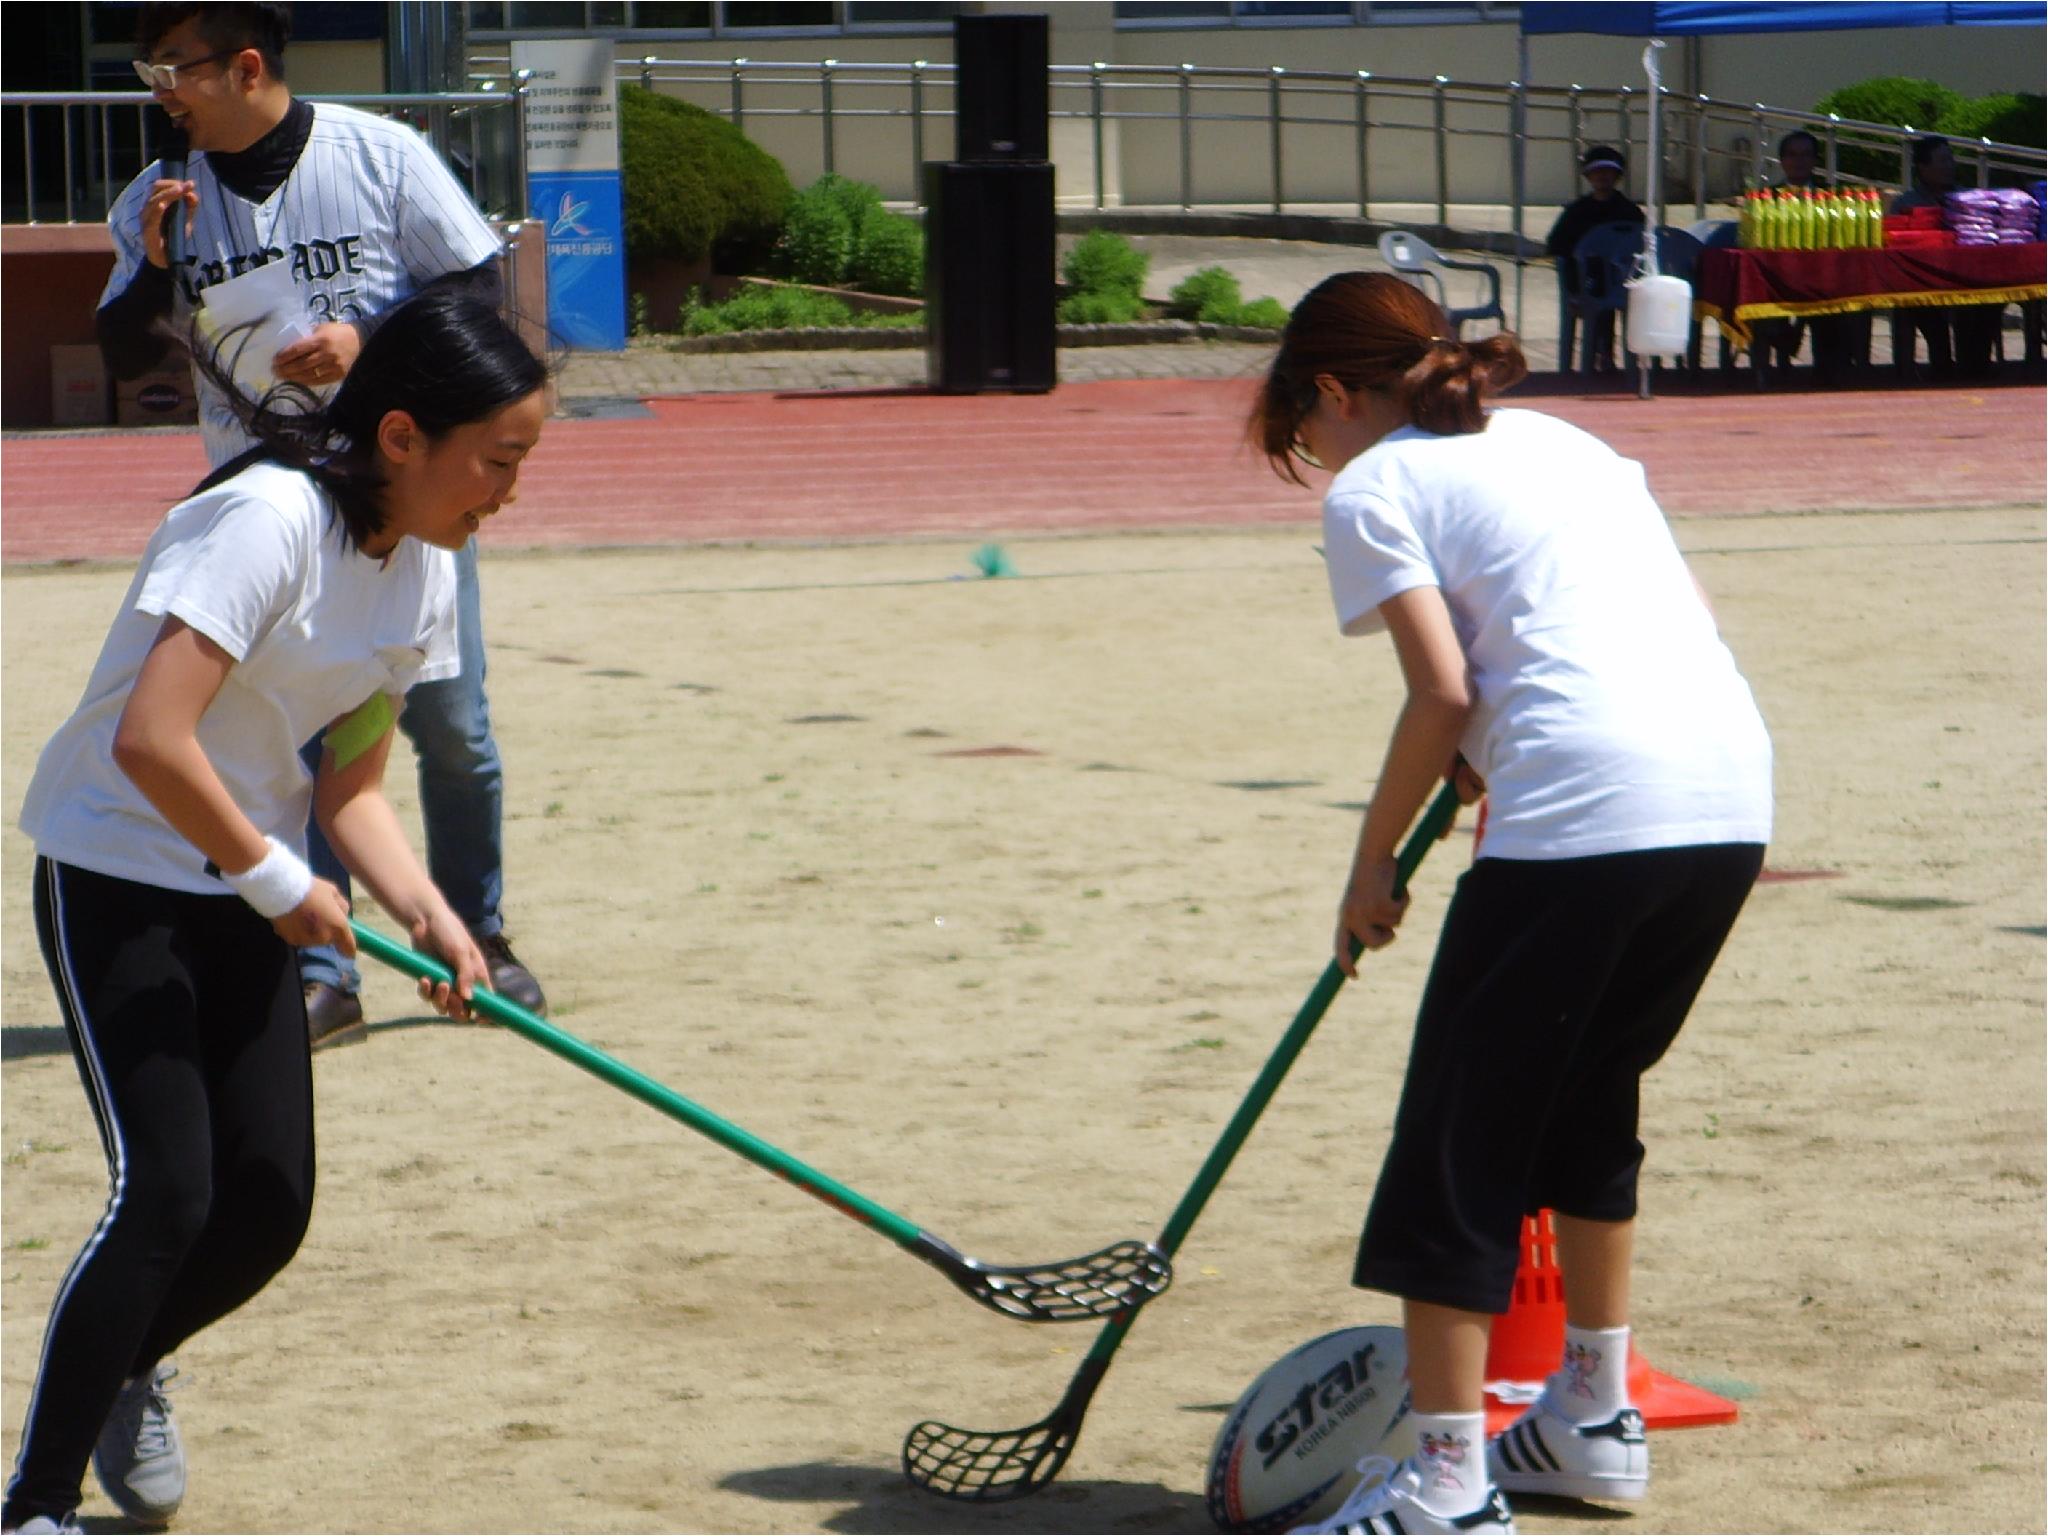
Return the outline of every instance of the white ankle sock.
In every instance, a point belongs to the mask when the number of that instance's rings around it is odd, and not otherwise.
[[[1567,1324],[1563,1359],[1560,1369],[1548,1378],[1545,1395],[1552,1409],[1578,1425],[1607,1422],[1628,1405],[1627,1382],[1630,1330],[1627,1326],[1607,1329],[1583,1329]]]
[[[1427,1414],[1417,1412],[1409,1415],[1418,1441],[1413,1463],[1421,1475],[1421,1501],[1437,1514],[1453,1516],[1469,1513],[1484,1504],[1489,1485],[1485,1453],[1485,1414]]]

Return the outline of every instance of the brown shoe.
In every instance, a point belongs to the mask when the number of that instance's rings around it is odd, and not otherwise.
[[[359,996],[324,982],[310,982],[303,987],[310,1048],[314,1051],[367,1039],[367,1029]]]
[[[544,994],[537,980],[513,952],[503,930],[496,934],[476,939],[489,967],[491,991],[536,1015],[544,1016],[548,1010]]]

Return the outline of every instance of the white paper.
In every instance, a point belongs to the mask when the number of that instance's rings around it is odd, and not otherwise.
[[[229,367],[237,385],[253,399],[259,400],[279,383],[271,367],[278,350],[313,333],[314,326],[285,261],[273,261],[203,291],[203,306],[196,318],[207,343],[224,347],[221,361]]]

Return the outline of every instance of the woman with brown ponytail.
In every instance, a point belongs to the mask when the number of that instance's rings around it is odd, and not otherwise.
[[[1394,896],[1395,850],[1438,780],[1454,773],[1466,798],[1489,794],[1487,834],[1445,917],[1388,1152],[1362,1237],[1353,1283],[1402,1297],[1417,1450],[1400,1463],[1368,1457],[1358,1487],[1321,1531],[1507,1531],[1514,1527],[1502,1490],[1631,1500],[1647,1490],[1648,1460],[1640,1417],[1627,1398],[1629,1271],[1642,1144],[1637,1140],[1638,1082],[1674,1040],[1760,869],[1772,817],[1770,737],[1637,465],[1570,424],[1529,410],[1488,410],[1487,399],[1527,374],[1512,335],[1463,344],[1428,297],[1389,274],[1346,273],[1327,279],[1297,305],[1248,423],[1251,437],[1281,474],[1302,484],[1299,462],[1331,472],[1323,506],[1329,579],[1343,634],[1390,633],[1407,688],[1357,845],[1334,936],[1338,964],[1355,975],[1355,952],[1391,943],[1408,905]],[[1524,1213],[1555,1210],[1569,1326],[1562,1360],[1529,1413],[1484,1448],[1483,1374],[1491,1318],[1509,1304]]]

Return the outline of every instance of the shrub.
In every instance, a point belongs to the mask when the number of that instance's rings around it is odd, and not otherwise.
[[[827,173],[797,194],[790,202],[769,264],[775,275],[825,287],[846,283],[860,257],[870,229],[880,229],[892,217],[883,206],[879,190],[872,185]],[[898,234],[878,236],[887,253],[879,259],[885,271],[901,272],[903,241]],[[899,291],[909,294],[920,290],[922,278],[920,259],[914,286]]]
[[[828,196],[814,196],[815,186],[792,198],[781,231],[772,251],[771,267],[775,274],[799,282],[827,286],[841,282],[854,249],[854,232],[845,210]]]
[[[719,117],[686,102],[633,85],[623,85],[619,94],[624,231],[629,254],[699,260],[710,254],[722,265],[739,266],[760,258],[780,226],[793,189],[780,163]]]
[[[1124,295],[1130,299],[1135,310],[1149,267],[1149,256],[1135,249],[1121,236],[1102,229],[1088,232],[1069,252],[1062,263],[1062,277],[1080,295]]]
[[[877,208],[861,226],[846,276],[850,285],[865,292],[912,297],[922,295],[924,275],[924,230],[916,220]]]
[[[845,213],[857,245],[868,223],[876,217],[885,213],[879,189],[872,185],[830,173],[821,177],[806,190],[806,194],[819,196],[831,202]]]
[[[1287,309],[1276,299],[1269,297],[1262,297],[1241,307],[1228,323],[1242,326],[1275,331],[1282,330],[1286,327],[1289,317]]]
[[[1143,304],[1135,294],[1118,291],[1106,292],[1083,292],[1072,293],[1058,304],[1057,318],[1063,324],[1117,324],[1133,322],[1143,317]]]
[[[1965,101],[1936,124],[1936,131],[1960,139],[1987,138],[1995,142],[2040,148],[2048,147],[2048,98],[2030,93],[1998,93]]]
[[[892,327],[923,325],[922,311],[887,315],[855,310],[835,296],[795,288],[748,285],[721,304],[705,304],[694,290],[682,311],[679,328],[682,335],[696,336],[771,329]]]
[[[1240,284],[1232,274],[1220,266],[1210,266],[1192,273],[1170,292],[1168,312],[1178,318],[1211,323],[1229,323],[1243,306]]]
[[[1941,131],[1936,125],[1963,105],[1966,98],[1935,81],[1903,77],[1880,77],[1841,88],[1818,101],[1813,110],[1886,125],[1912,125],[1920,134]],[[1896,151],[1843,144],[1838,148],[1837,165],[1842,174],[1871,181],[1896,183],[1900,177],[1901,159]]]

